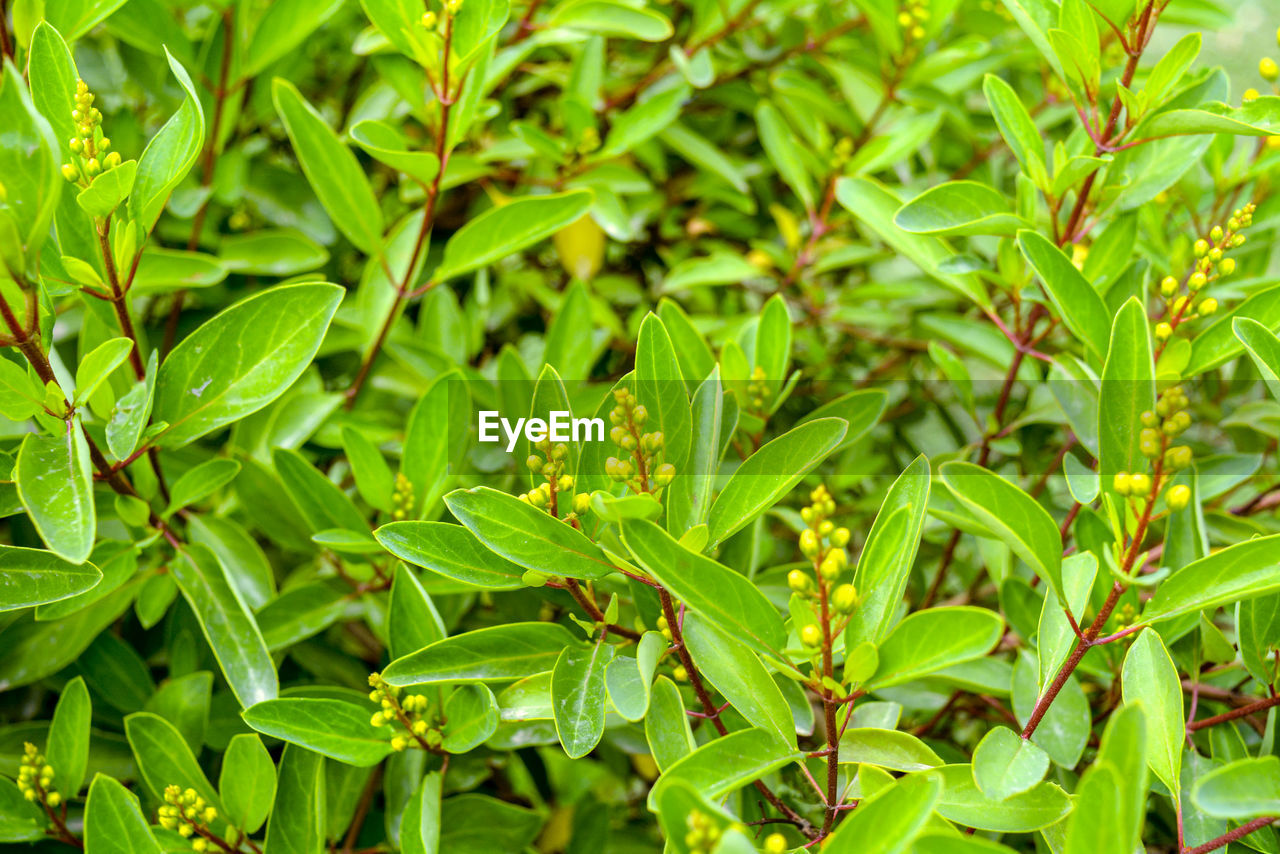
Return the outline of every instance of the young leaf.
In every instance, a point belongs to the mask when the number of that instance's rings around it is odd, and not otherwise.
[[[277,77],[272,84],[272,98],[303,171],[322,205],[335,225],[353,244],[367,255],[376,256],[381,253],[384,225],[382,211],[354,155],[339,139],[327,123],[290,82]]]
[[[37,531],[51,551],[73,564],[84,564],[92,551],[97,528],[89,447],[80,429],[78,417],[59,424],[60,435],[26,434],[18,451],[14,474],[18,497]]]
[[[1110,333],[1110,314],[1094,287],[1077,269],[1063,252],[1049,240],[1034,231],[1022,230],[1017,235],[1018,246],[1040,278],[1056,310],[1068,328],[1083,345],[1087,353],[1100,363],[1105,359]]]
[[[659,582],[691,609],[757,652],[776,658],[786,641],[779,612],[747,578],[710,559],[687,549],[656,524],[643,520],[623,522],[623,542],[643,567]]]
[[[613,647],[603,642],[565,646],[556,660],[551,677],[551,695],[557,732],[562,746],[570,759],[577,759],[587,755],[597,746],[604,732],[606,698],[605,669],[613,655]]]
[[[658,769],[666,771],[697,748],[679,689],[668,677],[660,675],[655,681],[649,710],[645,717],[645,730],[646,740]]]
[[[1277,551],[1280,538],[1278,534],[1241,542],[1213,553],[1184,567],[1160,585],[1144,610],[1143,619],[1148,622],[1161,622],[1191,612],[1217,608],[1222,605],[1280,590],[1280,574],[1275,571],[1280,555]]]
[[[1063,601],[1061,564],[1062,541],[1057,523],[1041,505],[1016,486],[998,475],[973,464],[958,461],[944,464],[940,469],[941,478],[956,499],[1044,580]]]
[[[490,210],[473,219],[453,234],[445,246],[443,259],[432,275],[432,281],[443,282],[489,265],[545,239],[583,216],[591,205],[592,197],[590,191],[577,190],[558,194],[521,198]]]
[[[143,779],[154,798],[161,802],[166,786],[177,785],[184,789],[190,788],[221,813],[225,812],[224,807],[181,734],[163,718],[148,712],[139,712],[125,717],[125,733]]]
[[[903,230],[915,234],[938,236],[999,235],[1012,236],[1020,230],[1028,228],[1030,224],[1012,212],[1005,196],[986,185],[971,181],[955,181],[945,183],[927,190],[902,207],[894,217],[894,223]]]
[[[863,599],[850,617],[846,637],[846,649],[852,649],[865,640],[876,644],[883,639],[898,618],[898,608],[915,560],[925,519],[931,483],[928,459],[920,455],[907,467],[889,489],[869,533],[855,570],[854,584]]]
[[[756,106],[755,116],[761,142],[770,160],[782,178],[792,190],[807,210],[813,210],[815,205],[815,193],[811,177],[804,165],[800,153],[800,144],[776,107],[767,101],[762,101]]]
[[[1142,412],[1155,409],[1154,372],[1150,331],[1145,309],[1134,297],[1124,304],[1113,321],[1108,355],[1103,369],[1099,413],[1099,436],[1100,446],[1099,469],[1104,489],[1111,490],[1114,474],[1121,472],[1140,472],[1145,470],[1146,462],[1139,450],[1140,417]]]
[[[148,144],[139,159],[127,206],[128,218],[137,222],[143,234],[153,229],[171,194],[190,171],[203,147],[205,126],[200,100],[186,71],[166,49],[165,54],[170,68],[185,94],[184,102]]]
[[[1036,186],[1043,189],[1049,187],[1043,140],[1033,120],[1013,89],[1003,80],[992,74],[986,74],[983,83],[983,91],[1002,136],[1021,165],[1023,170]]]
[[[86,772],[90,746],[90,728],[92,713],[92,706],[88,690],[82,677],[77,677],[66,684],[59,697],[50,727],[46,755],[48,762],[54,769],[54,789],[67,797],[74,797],[81,790]]]
[[[895,730],[870,727],[852,727],[844,731],[840,738],[839,761],[843,764],[866,764],[895,771],[912,772],[925,770],[942,765],[942,760],[922,741],[910,733]]]
[[[84,813],[84,847],[86,854],[160,854],[162,849],[143,814],[137,797],[114,778],[98,773],[91,783]]]
[[[599,578],[613,571],[614,567],[599,548],[577,529],[539,509],[510,495],[488,487],[480,487],[468,490],[457,490],[447,495],[445,501],[451,512],[487,547],[502,557],[525,568],[545,573],[585,579]]]
[[[822,418],[797,426],[766,444],[744,461],[712,504],[707,523],[710,530],[710,547],[717,546],[763,513],[789,491],[839,445],[847,431],[847,422],[838,418]]]
[[[1252,319],[1244,317],[1235,317],[1232,322],[1232,328],[1235,335],[1244,346],[1257,367],[1273,397],[1280,398],[1280,337],[1265,326]]]
[[[1003,620],[994,612],[974,607],[947,607],[930,609],[911,614],[894,627],[879,647],[879,665],[874,677],[867,683],[866,690],[881,689],[909,682],[941,669],[986,655],[1000,639],[1003,629]]]
[[[703,677],[731,703],[733,707],[747,719],[763,728],[772,730],[786,743],[794,742],[796,730],[794,719],[785,698],[771,676],[753,652],[730,635],[707,622],[696,613],[685,614],[683,636],[693,659]]]
[[[1140,631],[1125,657],[1122,672],[1123,695],[1126,705],[1139,704],[1143,707],[1148,725],[1147,738],[1147,762],[1152,772],[1173,792],[1178,792],[1185,727],[1181,684],[1175,666],[1158,633],[1153,628]]]
[[[247,833],[255,833],[266,820],[276,791],[276,768],[258,734],[242,733],[232,737],[225,752],[219,780],[219,793],[228,811],[227,820]]]
[[[1049,768],[1049,757],[1044,751],[1029,740],[1025,740],[1008,728],[1002,726],[991,729],[977,746],[973,756],[973,768],[974,782],[983,793],[994,800],[1002,801],[1012,796],[1028,790],[1040,782]]]
[[[1058,786],[1049,782],[1041,782],[1030,789],[1001,801],[989,797],[976,787],[970,765],[947,765],[938,769],[944,780],[943,794],[936,807],[938,814],[947,819],[966,826],[997,832],[1030,832],[1052,825],[1068,815],[1071,809],[1071,798]]]

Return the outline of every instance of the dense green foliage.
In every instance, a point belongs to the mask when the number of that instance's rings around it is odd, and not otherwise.
[[[1218,0],[678,0],[207,0],[0,0],[0,451],[10,472],[0,490],[0,843],[19,849],[246,854],[584,852],[954,854],[1279,851],[1280,709],[1280,282],[1273,259],[1280,110],[1275,61],[1244,56],[1253,90],[1233,95],[1225,72],[1200,58],[1203,32],[1231,25]],[[600,420],[600,433],[551,438],[486,432],[485,417],[550,419],[557,411]]]

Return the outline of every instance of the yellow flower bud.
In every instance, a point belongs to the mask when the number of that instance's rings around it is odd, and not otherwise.
[[[1230,275],[1236,271],[1236,261],[1232,258],[1224,258],[1219,267],[1221,275]]]
[[[688,673],[686,669],[683,665],[678,665],[673,670],[673,677],[676,682],[684,682],[688,681]]]
[[[1171,511],[1176,511],[1184,509],[1189,503],[1191,495],[1190,487],[1180,484],[1171,488],[1167,494],[1166,501]]]
[[[1173,327],[1168,322],[1160,322],[1155,328],[1155,335],[1157,339],[1162,341],[1167,340],[1173,335]]]
[[[1213,298],[1206,298],[1199,303],[1198,308],[1198,312],[1203,316],[1213,315],[1217,311],[1218,305],[1217,300]]]
[[[1269,81],[1275,81],[1280,75],[1280,66],[1277,65],[1276,61],[1269,57],[1264,57],[1259,63],[1259,72],[1262,77]]]
[[[851,584],[842,584],[833,591],[831,597],[831,602],[836,611],[843,614],[852,612],[857,604],[857,592],[855,587]]]
[[[1192,274],[1188,281],[1188,288],[1193,291],[1198,291],[1204,287],[1207,283],[1207,278],[1204,272],[1197,272]]]
[[[802,629],[800,633],[801,642],[807,647],[817,647],[821,645],[823,640],[823,633],[819,626],[815,624],[807,624]]]
[[[811,558],[816,556],[820,548],[816,533],[811,529],[806,529],[800,533],[799,542],[799,546],[802,553],[807,557]]]
[[[787,849],[787,842],[785,836],[780,833],[772,833],[765,839],[764,846],[764,850],[765,854],[783,854]]]
[[[1162,280],[1160,288],[1163,295],[1167,297],[1171,297],[1177,292],[1179,285],[1178,281],[1172,276],[1167,276]]]
[[[1138,497],[1145,497],[1150,494],[1152,485],[1150,477],[1145,474],[1133,474],[1130,479],[1131,494]]]

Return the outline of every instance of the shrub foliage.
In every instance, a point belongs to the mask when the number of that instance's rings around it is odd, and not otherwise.
[[[1131,854],[1136,851],[1276,850],[1279,811],[1280,481],[1280,291],[1270,246],[1280,210],[1269,192],[1280,159],[1278,65],[1264,57],[1242,98],[1201,54],[1202,31],[1227,25],[1232,5],[1211,0],[680,0],[274,0],[18,0],[0,3],[0,400],[6,545],[0,547],[0,843],[101,852],[724,852]],[[510,426],[558,412],[585,420],[564,437]]]

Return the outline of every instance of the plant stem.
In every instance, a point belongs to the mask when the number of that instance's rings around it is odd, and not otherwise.
[[[373,365],[404,305],[410,295],[412,279],[432,228],[436,216],[442,180],[446,170],[449,154],[448,137],[451,109],[459,93],[450,93],[449,66],[453,29],[452,16],[446,16],[445,23],[441,85],[436,94],[440,104],[441,118],[435,146],[438,168],[436,175],[426,187],[427,196],[421,225],[412,251],[400,281],[397,285],[392,304],[350,387],[346,390],[344,405],[347,410],[352,408],[371,371]]]
[[[1226,712],[1197,721],[1188,722],[1187,731],[1193,732],[1206,727],[1233,720],[1280,705],[1280,696],[1272,696]]]
[[[673,647],[703,708],[705,718],[710,720],[721,737],[729,732],[720,717],[720,712],[703,683],[698,670],[684,642],[679,619],[671,595],[665,588],[659,586],[658,590],[664,616],[672,633]],[[819,834],[810,822],[787,805],[760,780],[756,780],[753,785],[782,815],[810,839],[817,839]]]
[[[1240,839],[1263,827],[1275,822],[1280,816],[1265,816],[1248,822],[1205,844],[1192,848],[1183,850],[1182,854],[1206,854]]]
[[[591,596],[585,591],[575,578],[565,578],[565,587],[573,597],[596,623],[601,624],[607,632],[635,641],[639,640],[641,636],[639,632],[619,625],[607,622],[605,615]]]
[[[822,829],[823,836],[828,834],[834,822],[840,799],[838,786],[839,768],[839,743],[840,735],[837,725],[838,706],[830,689],[824,687],[822,697],[827,743],[827,776],[826,813]],[[820,617],[823,634],[823,647],[822,652],[824,677],[833,678],[832,638],[827,580],[818,573]]]

